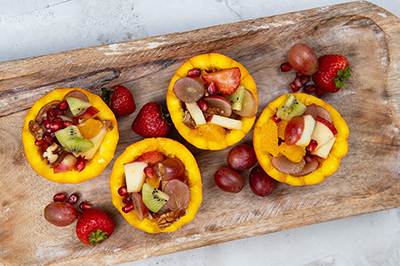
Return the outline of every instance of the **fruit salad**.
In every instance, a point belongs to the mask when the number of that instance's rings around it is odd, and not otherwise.
[[[255,122],[258,105],[257,87],[249,72],[239,63],[221,54],[211,53],[196,56],[185,62],[177,71],[170,81],[167,96],[167,106],[174,124],[178,131],[188,142],[201,149],[217,150],[226,148],[240,141],[250,130]]]
[[[98,96],[79,88],[72,89],[57,89],[36,101],[26,116],[22,136],[26,156],[31,165],[37,173],[50,180],[61,183],[79,183],[99,175],[113,158],[115,149],[119,138],[117,122],[113,113]]]
[[[113,204],[131,225],[150,233],[172,232],[193,219],[202,201],[202,183],[199,169],[195,158],[185,146],[174,140],[162,137],[158,138],[148,138],[130,145],[117,159],[114,165],[110,180],[110,186]]]
[[[257,158],[261,166],[270,176],[278,181],[298,186],[305,185],[312,185],[322,181],[337,170],[341,160],[346,154],[348,150],[348,142],[349,130],[345,121],[335,109],[320,99],[304,93],[295,93],[283,95],[271,103],[264,109],[255,126],[253,141]]]

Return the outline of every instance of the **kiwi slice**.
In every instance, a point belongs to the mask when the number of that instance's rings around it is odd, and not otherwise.
[[[70,110],[73,115],[76,115],[85,110],[92,105],[91,104],[91,103],[78,98],[72,97],[66,97],[66,100],[68,104]]]
[[[225,95],[225,98],[231,103],[232,109],[232,110],[237,111],[243,110],[242,109],[242,105],[245,93],[245,88],[243,85],[239,85],[239,86],[233,94],[229,95]]]
[[[290,120],[295,116],[300,116],[304,113],[306,109],[306,105],[305,105],[301,102],[292,94],[290,94],[288,98],[278,107],[278,110],[276,114],[278,118],[285,120]]]
[[[143,202],[149,210],[155,213],[157,213],[166,203],[169,199],[169,195],[153,187],[146,183],[144,183],[142,187],[142,196]]]
[[[66,151],[70,152],[71,151],[69,147],[66,142],[73,139],[77,137],[82,137],[81,133],[79,131],[78,127],[74,125],[72,125],[60,130],[59,130],[55,132],[55,135],[59,143],[64,147]]]
[[[66,144],[71,151],[74,156],[77,157],[82,154],[82,153],[87,151],[94,147],[94,145],[92,141],[81,137],[76,137],[72,139],[66,141]]]

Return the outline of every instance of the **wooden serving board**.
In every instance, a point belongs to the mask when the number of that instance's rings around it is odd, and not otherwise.
[[[400,64],[400,19],[385,10],[368,2],[353,2],[345,4],[268,17],[185,32],[7,62],[0,63],[0,170],[1,174],[0,199],[0,264],[8,265],[112,265],[204,246],[392,208],[400,207],[400,130],[400,75],[396,67]],[[317,54],[338,53],[348,56],[352,69],[352,75],[347,84],[348,88],[335,94],[325,95],[321,98],[336,108],[347,122],[350,129],[349,152],[342,162],[338,171],[323,182],[313,186],[295,187],[280,183],[271,197],[261,198],[252,193],[247,182],[239,194],[224,193],[213,183],[213,174],[220,166],[225,166],[228,149],[217,151],[198,150],[181,138],[175,129],[170,136],[187,146],[196,157],[202,174],[204,200],[194,220],[173,233],[149,234],[130,226],[112,205],[109,187],[109,179],[114,161],[96,178],[80,184],[58,184],[41,177],[33,171],[25,156],[20,135],[26,113],[38,98],[57,88],[81,87],[99,95],[101,87],[123,84],[132,90],[139,110],[148,101],[164,102],[169,81],[174,73],[188,58],[201,53],[220,52],[243,64],[252,75],[258,87],[259,97],[259,114],[267,104],[279,96],[290,92],[289,84],[294,78],[294,72],[281,73],[279,67],[291,46],[298,42],[304,42],[313,47]],[[52,201],[53,194],[63,191],[69,193],[78,192],[82,199],[107,212],[115,222],[115,232],[109,240],[95,247],[85,246],[75,237],[75,225],[60,228],[49,224],[43,217],[43,208]],[[119,156],[128,145],[142,139],[131,131],[131,124],[138,111],[131,115],[118,119],[120,138],[115,157]],[[241,143],[252,143],[251,131]],[[247,180],[248,172],[242,172]]]

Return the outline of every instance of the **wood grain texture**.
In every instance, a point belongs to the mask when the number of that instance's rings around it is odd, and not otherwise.
[[[353,2],[345,4],[268,17],[185,32],[7,62],[0,63],[0,163],[1,167],[0,206],[0,264],[8,265],[112,265],[204,246],[357,215],[400,207],[400,130],[400,75],[397,69],[400,59],[400,47],[399,18],[379,7],[367,2]],[[20,135],[26,113],[36,100],[55,88],[80,87],[100,95],[100,88],[122,83],[132,90],[139,110],[148,101],[164,102],[169,81],[180,65],[189,58],[200,53],[217,52],[225,54],[244,65],[252,75],[258,87],[260,101],[258,115],[269,102],[290,90],[288,85],[294,77],[293,73],[281,73],[278,66],[286,60],[286,53],[295,42],[304,42],[312,46],[318,55],[326,53],[339,53],[348,57],[353,70],[347,90],[321,97],[340,112],[350,128],[349,152],[342,162],[338,171],[323,182],[314,186],[296,187],[280,183],[271,197],[264,198],[257,197],[251,192],[247,182],[239,194],[224,193],[214,185],[213,174],[220,167],[226,165],[225,159],[229,149],[218,151],[202,151],[185,142],[174,129],[170,137],[179,141],[190,149],[198,161],[202,175],[204,200],[194,220],[173,233],[152,235],[130,226],[112,205],[108,183],[114,159],[100,176],[80,184],[57,184],[41,177],[32,170],[25,156]],[[95,247],[83,246],[76,237],[74,225],[60,228],[51,225],[43,219],[43,208],[52,201],[53,194],[62,191],[69,193],[78,192],[82,199],[107,212],[115,222],[116,230],[110,239]],[[131,131],[131,124],[138,111],[130,116],[119,118],[120,139],[115,156],[120,155],[127,146],[141,138]],[[252,143],[252,131],[240,142]]]

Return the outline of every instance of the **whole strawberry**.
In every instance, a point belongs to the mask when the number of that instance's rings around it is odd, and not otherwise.
[[[132,113],[136,110],[136,105],[132,94],[129,89],[122,85],[116,85],[108,89],[106,88],[102,88],[102,98],[107,105],[109,106],[116,116],[124,116],[128,115]]]
[[[132,124],[132,129],[135,133],[144,137],[162,137],[167,136],[171,132],[172,124],[168,111],[164,105],[154,102],[149,102],[142,107]]]
[[[322,56],[318,59],[319,63],[319,68],[317,72],[312,75],[312,79],[316,86],[327,92],[333,93],[339,91],[342,87],[346,88],[344,82],[349,78],[350,74],[350,69],[348,59],[344,56],[337,54],[331,54]]]
[[[89,208],[84,210],[82,215],[79,218],[76,225],[76,233],[78,237],[84,244],[89,245],[95,245],[105,240],[111,236],[114,230],[114,224],[111,218],[107,214],[100,210],[93,208]]]

